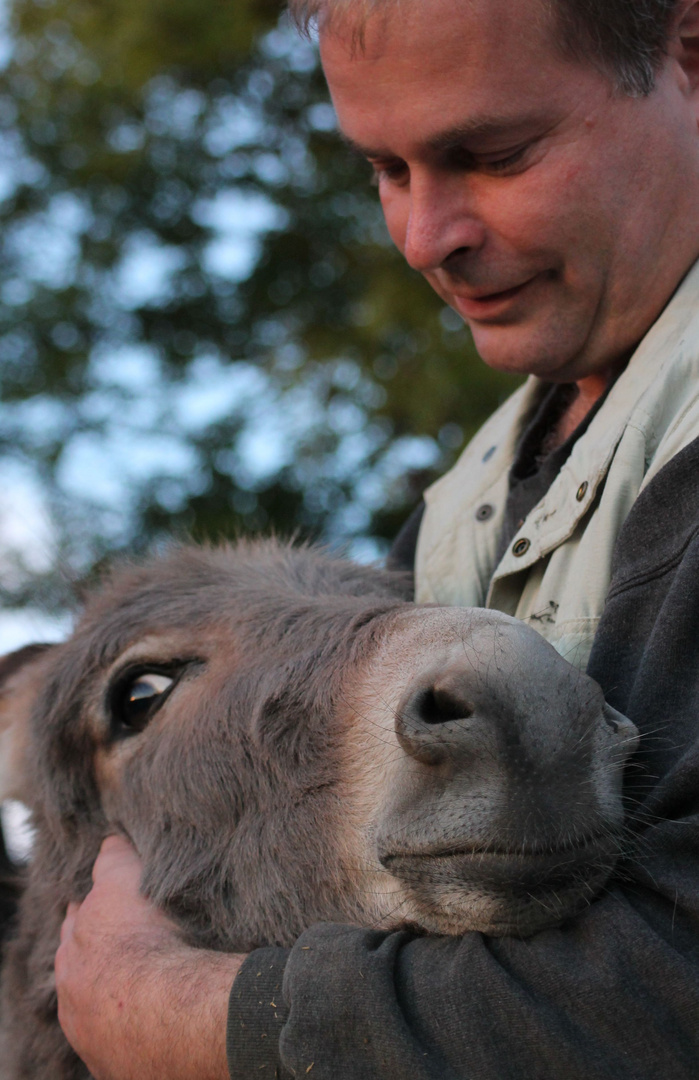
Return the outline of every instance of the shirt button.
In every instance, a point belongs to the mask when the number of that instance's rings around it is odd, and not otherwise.
[[[531,545],[531,541],[526,538],[521,538],[515,542],[512,548],[512,552],[515,557],[522,557],[529,549]]]
[[[481,505],[477,510],[475,516],[478,521],[484,522],[490,519],[494,513],[494,507],[490,504],[485,503]]]
[[[589,487],[589,483],[585,480],[579,487],[576,494],[576,499],[578,502],[582,502],[587,492]]]

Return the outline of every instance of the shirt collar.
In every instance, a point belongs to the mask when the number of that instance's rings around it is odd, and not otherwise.
[[[545,496],[530,513],[497,568],[493,581],[531,566],[570,536],[590,507],[614,457],[615,451],[634,412],[643,406],[644,398],[657,396],[670,368],[674,367],[683,356],[688,338],[699,343],[699,261],[690,270],[659,317],[639,344],[628,364],[611,389],[602,407],[575,446]],[[518,539],[529,541],[524,554],[515,555],[514,549]],[[539,380],[533,377],[529,381],[532,395]]]

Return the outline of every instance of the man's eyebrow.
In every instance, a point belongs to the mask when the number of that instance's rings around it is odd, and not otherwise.
[[[475,138],[491,137],[507,133],[516,136],[524,133],[539,122],[542,118],[534,116],[512,116],[493,114],[474,117],[435,134],[425,141],[425,149],[440,154],[463,147],[464,143]],[[387,148],[363,146],[340,131],[341,138],[351,151],[360,156],[370,159],[384,159],[394,157],[394,153]]]
[[[387,149],[373,149],[361,145],[340,130],[339,134],[342,141],[352,153],[364,158],[371,159],[387,158],[393,156]]]
[[[437,152],[444,152],[462,147],[464,143],[475,138],[489,137],[506,133],[517,133],[531,126],[535,119],[531,116],[519,117],[500,115],[478,116],[436,134],[426,141],[426,146],[431,150]]]

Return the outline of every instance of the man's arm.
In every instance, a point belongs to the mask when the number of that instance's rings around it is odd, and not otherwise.
[[[227,1009],[231,985],[245,957],[190,948],[183,941],[175,925],[139,894],[141,863],[133,848],[119,836],[107,838],[94,868],[94,886],[82,905],[70,905],[55,961],[60,1023],[69,1041],[97,1080],[228,1080],[225,1039]]]
[[[635,1080],[696,1080],[699,1055],[699,976],[697,969],[699,883],[689,864],[672,883],[666,875],[677,862],[677,843],[687,851],[686,821],[660,826],[657,840],[648,843],[644,875],[626,895],[613,890],[568,928],[541,933],[530,941],[488,939],[474,933],[455,940],[327,925],[311,928],[291,950],[260,949],[250,955],[232,989],[229,1028],[230,1043],[241,1047],[240,1067],[232,1056],[232,1077],[315,1075],[326,1080],[453,1080],[459,1078],[489,1080]],[[242,959],[188,948],[165,918],[138,895],[139,859],[124,841],[111,839],[97,864],[94,890],[79,909],[70,911],[57,961],[60,1019],[70,1040],[97,1080],[227,1080],[224,1040],[228,995]],[[260,1024],[280,1018],[268,1041],[260,1042]],[[280,966],[284,971],[284,986],[268,994],[270,978],[278,980]]]

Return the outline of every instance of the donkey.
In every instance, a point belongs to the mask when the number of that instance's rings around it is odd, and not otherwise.
[[[495,611],[412,605],[407,578],[269,540],[212,548],[181,546],[160,557],[116,569],[89,600],[72,637],[62,644],[28,652],[11,667],[1,702],[6,783],[32,807],[36,838],[16,926],[3,965],[1,1077],[5,1080],[84,1080],[90,1074],[68,1046],[57,1023],[52,966],[66,904],[84,898],[90,886],[90,870],[104,835],[119,829],[130,837],[144,860],[143,889],[197,946],[244,953],[262,944],[290,945],[309,924],[329,920],[389,928],[410,925],[428,932],[527,936],[576,915],[602,889],[618,858],[623,827],[621,771],[637,740],[636,728],[605,704],[600,687],[568,664],[532,629]]]

